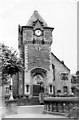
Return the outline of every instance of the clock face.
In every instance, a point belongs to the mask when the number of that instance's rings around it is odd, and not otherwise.
[[[36,31],[35,29],[35,34],[38,36],[40,36],[42,32],[40,31],[42,30],[37,29]]]

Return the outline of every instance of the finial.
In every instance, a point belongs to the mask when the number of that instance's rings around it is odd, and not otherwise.
[[[37,11],[36,9],[34,12],[35,14],[39,12]]]
[[[62,59],[62,64],[64,64],[64,61]]]

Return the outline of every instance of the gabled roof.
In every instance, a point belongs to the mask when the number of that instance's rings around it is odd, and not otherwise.
[[[70,70],[64,63],[64,61],[60,61],[51,51],[51,54],[62,64],[65,68],[66,66],[66,70],[67,68],[70,72]]]
[[[38,12],[38,11],[35,10],[28,22],[27,25],[28,26],[32,26],[34,24],[32,23],[38,20],[42,22],[43,22],[44,27],[45,27],[49,26],[47,24],[43,19]]]

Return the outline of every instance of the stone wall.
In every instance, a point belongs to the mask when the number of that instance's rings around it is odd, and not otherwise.
[[[14,74],[12,80],[13,78],[13,96],[16,97],[19,93],[19,81],[18,72],[15,76]]]
[[[18,27],[18,48],[19,48],[19,57],[21,61],[23,62],[23,65],[24,65],[24,45],[23,45],[23,33],[22,33],[22,26],[19,25]],[[17,80],[18,80],[18,94],[23,95],[24,92],[24,70],[22,69],[21,72],[19,72],[18,77],[16,76]],[[15,79],[16,80],[16,79]],[[18,79],[19,79],[19,80]],[[16,83],[16,82],[15,82]]]
[[[71,90],[71,84],[70,75],[70,71],[65,67],[63,63],[62,63],[52,54],[50,55],[52,56],[51,59],[52,63],[55,67],[55,80],[53,82],[53,86],[55,86],[55,92],[56,94],[57,90],[61,90],[62,95],[63,93],[63,86],[68,86],[68,93],[72,92],[71,91],[70,88]],[[61,73],[68,73],[68,80],[61,80]]]
[[[2,57],[2,46],[0,42],[0,107],[2,107],[2,59],[1,61]]]
[[[31,70],[35,69],[36,68],[41,68],[46,70],[47,72],[46,77],[42,80],[44,80],[44,84],[47,88],[48,91],[49,87],[48,89],[50,82],[52,85],[53,81],[53,71],[51,65],[51,54],[50,56],[51,52],[51,49],[49,45],[45,45],[33,44],[29,44],[27,45],[26,43],[25,48],[25,68],[26,66],[25,70],[25,74],[24,77],[25,75],[24,79],[25,77],[24,82],[25,80],[24,84],[25,84],[24,86],[25,90],[24,90],[25,92],[23,93],[26,93],[26,86],[27,84],[30,85],[30,93],[32,93],[33,78],[32,78],[31,74]]]
[[[1,87],[2,79],[2,46],[0,42],[0,85]]]
[[[25,40],[29,41],[32,41],[33,39],[33,30],[32,30],[28,28],[24,28],[23,31],[23,41],[27,41]]]
[[[50,47],[49,47],[45,45],[28,45],[28,70],[30,70],[37,67],[38,68],[39,67],[43,68],[47,70],[50,70]],[[25,52],[25,54],[26,54],[26,53]]]

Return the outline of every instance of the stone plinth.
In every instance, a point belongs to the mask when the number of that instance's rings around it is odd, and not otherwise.
[[[17,100],[6,100],[5,103],[5,114],[17,114]]]

